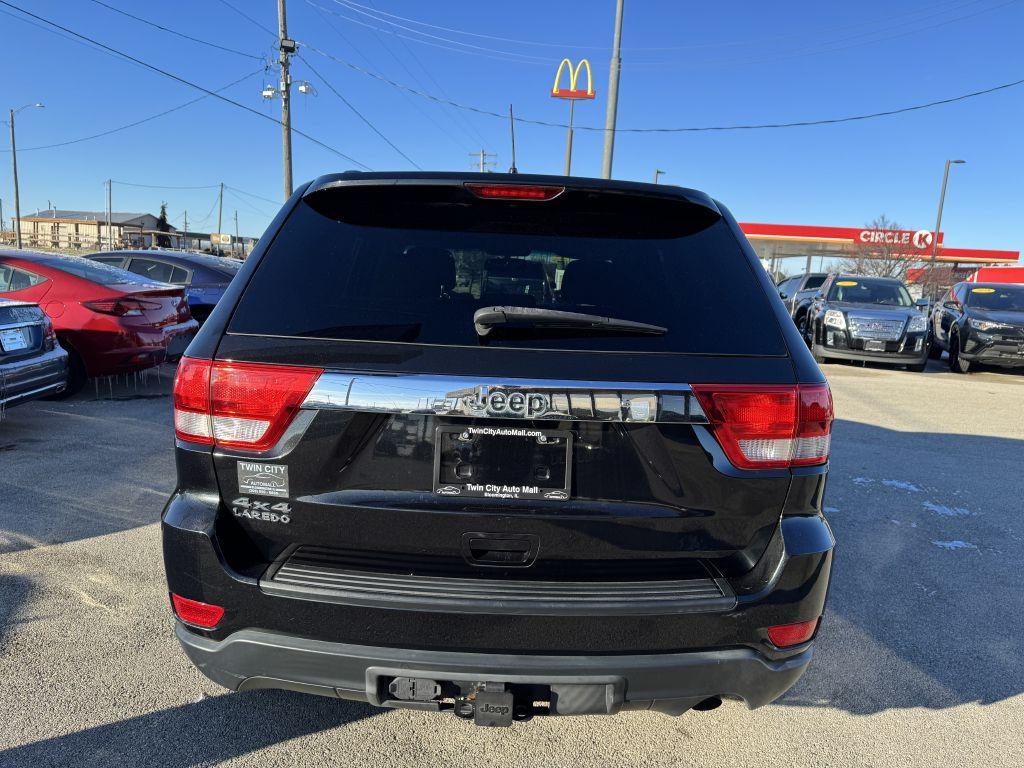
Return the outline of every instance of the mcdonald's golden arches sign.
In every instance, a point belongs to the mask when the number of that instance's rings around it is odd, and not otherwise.
[[[571,60],[564,57],[557,69],[551,93],[552,97],[572,100],[587,99],[595,99],[590,62],[586,59],[582,59],[574,66]],[[563,70],[567,70],[569,74],[569,88],[560,88]],[[585,68],[587,78],[585,90],[579,87],[579,76]]]

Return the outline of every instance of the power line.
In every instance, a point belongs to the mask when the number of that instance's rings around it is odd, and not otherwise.
[[[430,69],[424,66],[422,62],[413,50],[404,39],[398,38],[399,42],[403,48],[409,55],[420,69],[430,80],[444,98],[450,98],[439,81],[434,76]],[[451,113],[460,119],[480,141],[483,144],[488,143],[481,133],[465,114],[459,111],[451,111]],[[422,86],[422,82],[413,74],[414,80]],[[408,70],[404,63],[400,61],[404,69]],[[373,0],[369,0],[375,9],[377,7],[373,4]]]
[[[207,98],[206,94],[179,105],[130,123],[94,134],[69,140],[51,144],[20,148],[19,151],[23,152],[55,148],[71,145],[99,138],[132,128],[183,109]],[[216,90],[220,92],[228,89],[264,71],[261,69],[250,73]],[[0,149],[0,151],[10,152],[6,149]]]
[[[610,50],[608,45],[587,45],[572,43],[557,43],[518,39],[474,32],[466,30],[434,24],[380,10],[374,7],[363,5],[352,0],[332,0],[355,11],[359,8],[367,15],[375,14],[379,17],[387,17],[415,25],[460,35],[509,43],[561,49],[593,50],[604,51]],[[676,46],[656,46],[622,47],[623,51],[637,52],[642,51],[670,51],[741,46],[748,46],[762,41],[750,39]],[[964,7],[978,1],[963,3],[958,0],[947,1],[943,3],[934,3],[885,17],[884,22],[888,27],[895,20],[919,15],[927,11],[932,11],[944,5]],[[818,37],[825,33],[860,28],[876,24],[879,19],[870,19],[852,24],[832,26],[816,31],[813,36]],[[806,35],[793,34],[788,36],[775,36],[774,39],[805,39]],[[392,23],[383,18],[376,18],[378,22]]]
[[[549,65],[558,60],[551,57],[535,56],[479,46],[419,31],[408,27],[371,16],[369,17],[380,23],[385,23],[400,29],[422,37],[413,37],[390,29],[382,28],[325,8],[325,11],[353,23],[378,31],[423,44],[449,50],[501,60],[510,60],[519,63]],[[367,13],[347,6],[335,0],[334,1],[349,10],[369,16]],[[432,42],[434,40],[442,42]]]
[[[116,180],[111,180],[111,182],[124,186],[153,189],[170,190],[190,190],[213,189],[219,188],[219,184],[191,186],[175,186],[135,183]]]
[[[114,12],[160,30],[184,39],[226,52],[256,60],[263,60],[263,57],[230,48],[182,33],[115,7],[106,3],[101,0],[90,0],[94,3]]]
[[[222,4],[275,38],[277,38],[277,32],[271,29],[247,14],[226,0],[219,0]]]
[[[166,77],[205,93],[234,106],[281,126],[281,121],[255,109],[165,70],[155,66],[113,47],[103,43],[36,14],[30,12],[5,0],[0,0],[1,4],[92,44],[104,49]],[[293,128],[294,132],[323,148],[367,170],[372,170],[366,165],[303,131]]]
[[[328,87],[331,92],[355,114],[383,140],[409,163],[418,170],[422,170],[422,167],[413,160],[387,137],[331,84],[322,74],[300,54],[296,56]]]
[[[362,51],[331,21],[326,12],[322,11],[316,4],[306,0],[307,3],[323,21],[339,38],[346,46],[354,51],[371,67],[375,66],[374,62]],[[401,91],[401,95],[425,118],[437,128],[440,134],[453,143],[457,143],[450,130],[442,127],[434,117],[415,99],[407,92]],[[408,72],[408,68],[374,32],[374,35],[389,54]],[[417,78],[410,72],[409,74],[418,82]]]
[[[1004,0],[1006,1],[921,27],[902,28],[889,34],[876,35],[886,30],[873,29],[848,36],[818,43],[807,47],[756,56],[726,59],[708,60],[696,63],[701,66],[723,66],[748,65],[832,53],[875,44],[926,32],[997,10],[1020,1],[1018,0]],[[631,63],[631,68],[657,69],[678,68],[679,62],[642,62]],[[938,16],[950,10],[958,10],[985,0],[971,0],[952,9],[924,15],[917,19],[914,23]],[[856,41],[843,45],[839,44],[848,41]]]
[[[252,198],[266,202],[280,207],[280,201],[273,200],[241,189],[230,185],[225,185],[225,188]]]
[[[1023,85],[1024,78],[960,95],[895,109],[835,118],[828,118],[775,123],[724,125],[720,126],[651,127],[643,128],[615,128],[616,133],[679,133],[789,128],[843,123],[865,120],[911,112],[966,100]],[[306,47],[336,62],[393,87],[413,94],[425,99],[475,113],[505,120],[509,119],[507,113],[502,113],[441,98],[394,81],[380,74],[339,58],[306,44]],[[514,117],[515,122],[546,127],[568,128],[568,124],[520,117]],[[605,127],[574,125],[574,130],[605,132]]]

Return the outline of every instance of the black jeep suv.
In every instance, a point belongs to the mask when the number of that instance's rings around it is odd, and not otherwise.
[[[652,709],[674,714],[717,706],[723,696],[763,706],[791,687],[807,666],[825,603],[834,541],[822,511],[832,417],[831,393],[766,274],[727,209],[701,192],[664,186],[547,176],[344,173],[306,183],[287,203],[185,354],[173,394],[178,481],[162,518],[164,556],[178,636],[191,660],[209,677],[230,689],[282,688],[419,710],[447,710],[485,725],[504,725],[537,713],[576,714]],[[728,319],[714,311],[725,295],[732,300]]]

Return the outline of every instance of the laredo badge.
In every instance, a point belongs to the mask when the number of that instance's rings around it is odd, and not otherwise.
[[[232,500],[232,513],[237,517],[268,522],[288,524],[291,520],[291,506],[284,502],[274,503],[248,499],[248,497],[241,497]]]
[[[237,471],[239,492],[281,498],[289,498],[288,466],[282,465],[244,461],[237,461]]]

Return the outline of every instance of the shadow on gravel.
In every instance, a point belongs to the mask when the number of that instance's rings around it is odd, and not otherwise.
[[[32,581],[24,576],[16,574],[5,573],[0,575],[0,656],[4,656],[6,652],[6,638],[13,625],[23,620],[16,618],[22,606],[27,604],[34,587]]]
[[[166,768],[188,768],[212,765],[288,740],[337,727],[375,715],[380,711],[358,703],[287,692],[254,691],[245,693],[231,693],[22,746],[0,751],[0,764],[8,768],[36,768],[53,765],[73,765],[77,768],[121,766],[160,766]]]
[[[834,707],[858,714],[919,707],[938,709],[970,703],[993,704],[1024,693],[1024,612],[1019,610],[1021,566],[1024,561],[1024,527],[1021,523],[1019,482],[1024,461],[1024,440],[975,436],[894,431],[855,422],[837,421],[834,429],[832,462],[825,502],[837,542],[828,607],[815,655],[806,676],[778,703],[789,706]]]
[[[170,397],[174,369],[164,365],[160,371],[87,383],[82,393],[64,401],[34,401],[9,410],[0,421],[0,554],[103,535],[156,522],[174,484],[173,430]]]

